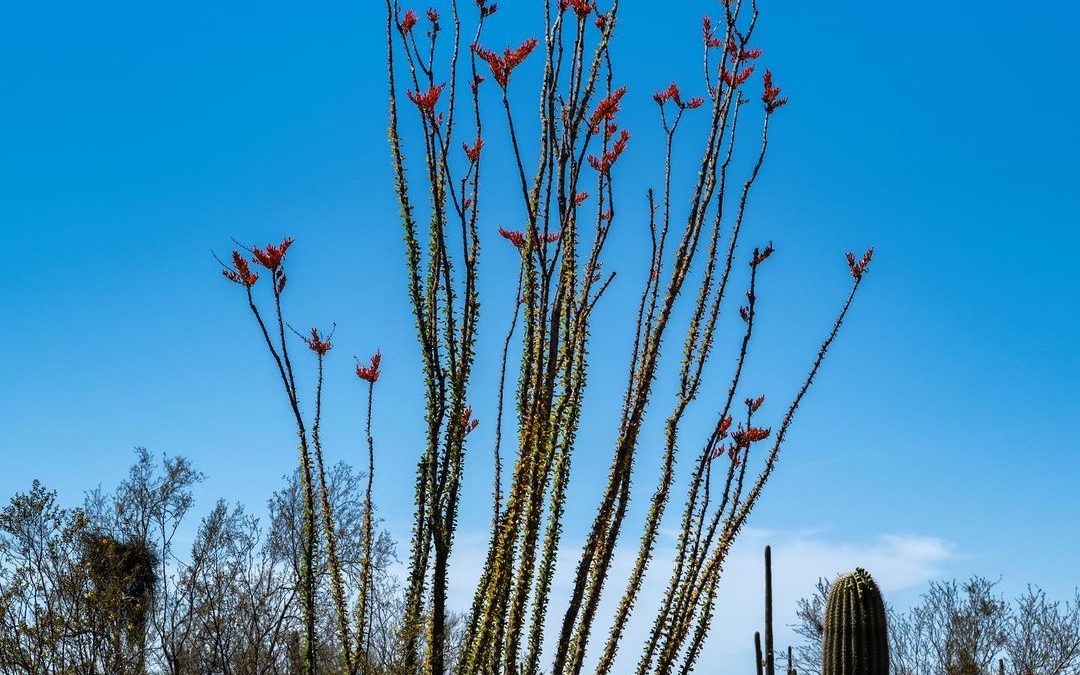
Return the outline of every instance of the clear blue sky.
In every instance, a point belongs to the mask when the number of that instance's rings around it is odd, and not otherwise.
[[[219,495],[258,507],[296,460],[285,405],[237,289],[222,279],[209,251],[228,252],[230,236],[259,243],[291,234],[289,315],[298,326],[338,324],[327,387],[326,440],[332,459],[360,459],[363,396],[349,357],[382,348],[385,370],[376,401],[380,469],[377,494],[390,527],[407,527],[420,409],[417,351],[405,302],[402,248],[387,160],[381,2],[196,2],[17,3],[0,16],[0,223],[6,253],[0,271],[0,495],[9,495],[38,477],[73,501],[86,487],[116,481],[137,446],[189,456],[209,477],[199,494],[203,510]],[[765,171],[752,203],[748,244],[774,240],[778,250],[760,291],[764,321],[749,377],[774,405],[790,397],[848,282],[842,252],[875,244],[875,264],[853,313],[797,421],[782,463],[752,526],[832,551],[866,552],[890,536],[942,547],[908,586],[934,575],[999,574],[1011,589],[1033,580],[1062,595],[1076,583],[1080,397],[1076,190],[1078,153],[1075,30],[1080,13],[1071,3],[1016,4],[999,0],[890,3],[764,1],[758,41],[792,102],[777,118]],[[617,393],[627,354],[625,302],[641,284],[642,190],[656,184],[659,132],[650,95],[673,79],[698,94],[700,16],[715,3],[623,1],[615,78],[631,82],[622,122],[636,134],[622,166],[621,221],[605,267],[622,275],[597,317],[596,358],[571,507],[588,512],[609,456],[615,421],[605,401]],[[494,231],[518,217],[488,206],[484,220],[482,357],[475,384],[480,428],[473,438],[463,532],[484,529],[498,344],[510,309],[514,257]],[[527,10],[501,12],[496,28],[507,44],[537,31]],[[727,378],[734,335],[728,330],[712,375],[713,395]],[[637,480],[639,513],[655,474],[647,446]],[[705,408],[689,419],[688,434],[701,427]]]

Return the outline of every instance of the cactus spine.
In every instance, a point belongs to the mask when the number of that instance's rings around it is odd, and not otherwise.
[[[822,675],[887,675],[889,666],[888,639],[885,608],[879,588],[870,575],[863,569],[857,568],[854,572],[841,576],[833,585],[828,597],[825,614]]]

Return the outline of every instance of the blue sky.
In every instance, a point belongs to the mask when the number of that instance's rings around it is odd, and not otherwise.
[[[351,374],[351,356],[382,348],[385,369],[376,400],[380,471],[377,494],[389,527],[406,532],[421,400],[387,151],[381,3],[25,3],[4,8],[0,28],[0,224],[7,254],[0,270],[1,496],[41,479],[72,500],[96,482],[113,483],[131,460],[133,446],[188,455],[209,477],[198,493],[204,509],[219,495],[258,507],[295,461],[287,410],[237,290],[222,280],[209,251],[228,252],[230,236],[258,243],[293,235],[287,312],[298,326],[338,324],[327,387],[325,438],[332,459],[360,460],[363,391]],[[752,201],[747,245],[774,240],[778,251],[761,286],[763,322],[748,375],[775,418],[793,392],[848,284],[842,252],[876,245],[875,266],[816,387],[801,410],[781,465],[750,525],[755,529],[740,555],[756,556],[754,540],[773,540],[801,572],[800,582],[879,558],[901,599],[936,575],[986,574],[1013,591],[1034,580],[1060,596],[1072,590],[1080,549],[1071,520],[1080,470],[1080,363],[1073,254],[1080,239],[1074,199],[1078,176],[1074,36],[1080,10],[1066,3],[1016,4],[993,1],[881,3],[765,1],[757,41],[792,102],[776,118],[766,167]],[[622,2],[615,79],[631,83],[621,119],[635,137],[621,166],[620,221],[605,267],[621,274],[597,319],[593,373],[570,507],[587,513],[609,457],[615,421],[606,400],[616,395],[627,358],[625,305],[641,285],[643,190],[657,181],[660,134],[650,94],[674,79],[689,93],[698,93],[700,16],[715,3]],[[482,423],[473,440],[462,538],[484,529],[498,344],[512,305],[514,256],[494,232],[520,216],[495,199],[485,210],[482,286],[485,301],[474,404]],[[638,517],[656,472],[648,459],[672,392],[663,379],[636,483]],[[507,45],[538,31],[530,5],[497,14],[496,32]],[[735,334],[726,330],[705,397],[725,386]],[[688,439],[707,417],[707,404],[688,418]],[[489,172],[492,195],[501,188],[498,172]]]

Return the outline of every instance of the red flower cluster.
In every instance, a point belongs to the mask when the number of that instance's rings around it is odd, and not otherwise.
[[[725,48],[728,54],[734,59],[741,61],[745,61],[754,60],[760,57],[762,53],[761,49],[754,48],[748,49],[742,49],[738,43],[733,39],[729,38]]]
[[[596,2],[588,2],[588,0],[559,0],[559,8],[560,12],[564,12],[571,7],[579,18],[586,18],[596,7]]]
[[[522,232],[514,230],[507,230],[500,226],[498,231],[501,236],[508,241],[519,250],[523,248],[525,244],[525,236]]]
[[[463,435],[466,436],[476,429],[479,424],[479,419],[472,419],[472,409],[469,405],[463,412],[461,418],[461,422],[463,429]]]
[[[520,250],[524,248],[526,241],[526,235],[522,232],[514,230],[510,230],[500,227],[498,230],[499,234],[513,245]],[[541,241],[545,244],[550,244],[556,242],[560,237],[561,232],[555,232],[540,236]]]
[[[370,362],[368,366],[363,366],[357,363],[356,369],[356,373],[359,378],[373,384],[378,381],[380,375],[381,353],[377,350],[375,354],[370,358]]]
[[[769,437],[771,433],[771,429],[750,426],[744,430],[741,424],[732,435],[733,443],[733,447],[738,448],[748,448],[751,444],[765,439]]]
[[[764,249],[755,248],[750,265],[755,268],[770,257],[774,251],[774,247],[771,241]]]
[[[595,134],[599,132],[601,127],[601,123],[612,120],[619,109],[619,104],[621,99],[625,94],[627,89],[626,86],[622,86],[601,100],[592,114],[589,121],[591,132]]]
[[[473,163],[478,162],[484,143],[483,139],[478,136],[475,142],[471,147],[464,143],[462,145],[465,154],[469,161]]]
[[[684,103],[679,90],[676,84],[672,83],[667,88],[654,94],[653,97],[656,102],[662,106],[668,101],[673,100],[678,107],[682,108],[695,109],[701,106],[704,102],[702,98],[695,97],[690,99]]]
[[[746,397],[745,402],[751,414],[757,411],[763,403],[765,399],[764,395],[755,398],[757,399]]]
[[[415,92],[408,90],[406,93],[407,97],[418,107],[422,114],[428,115],[432,115],[445,84],[431,86],[425,93]]]
[[[258,279],[260,275],[251,271],[248,261],[242,257],[239,251],[234,250],[232,253],[232,258],[234,269],[223,269],[222,272],[227,279],[235,283],[251,288]]]
[[[713,28],[711,20],[708,16],[703,16],[703,38],[706,49],[716,47],[720,47],[722,44],[721,40],[715,36],[714,28]]]
[[[253,257],[252,261],[271,271],[276,271],[279,267],[283,260],[286,252],[293,242],[293,239],[286,237],[280,245],[269,244],[263,249],[254,246],[251,251]]]
[[[626,130],[622,130],[619,137],[607,151],[603,152],[602,156],[588,155],[588,163],[597,171],[604,174],[608,173],[615,162],[624,151],[629,141],[630,135]],[[613,134],[615,125],[609,124],[605,131],[605,135],[609,136]]]
[[[488,5],[486,0],[476,0],[476,3],[481,13],[481,17],[487,17],[495,13],[498,8],[497,4]]]
[[[745,322],[749,322],[750,316],[750,312],[749,307],[745,306],[740,306],[739,311],[740,318]]]
[[[755,70],[755,66],[752,64],[738,71],[737,73],[730,71],[725,67],[721,67],[721,78],[729,87],[737,87],[746,82]]]
[[[440,17],[439,13],[433,8],[429,8],[426,12],[427,18],[433,23],[437,23]]]
[[[726,416],[721,422],[719,429],[719,438],[725,437],[734,419],[730,416]]]
[[[762,95],[762,99],[767,113],[771,113],[789,102],[787,97],[780,97],[780,87],[774,86],[771,71],[767,69],[763,75],[764,90]]]
[[[283,292],[286,282],[286,277],[281,266],[287,250],[294,241],[290,238],[286,237],[279,245],[267,244],[265,248],[252,247],[251,252],[253,262],[271,271],[277,293]]]
[[[320,335],[317,328],[311,328],[311,338],[305,340],[310,350],[314,352],[321,357],[332,349],[332,344],[328,336],[324,337]]]
[[[851,252],[846,253],[847,259],[852,276],[857,280],[861,280],[862,276],[867,271],[873,255],[873,248],[871,247],[866,251],[861,260],[856,261],[855,255]]]
[[[587,200],[589,196],[589,192],[578,192],[573,197],[574,204],[579,206]]]
[[[507,86],[511,72],[527,58],[535,48],[537,44],[537,38],[529,38],[515,49],[506,48],[502,55],[484,49],[478,45],[472,45],[473,52],[487,63],[496,82],[505,90]]]
[[[410,33],[415,26],[418,20],[415,11],[410,9],[406,11],[402,18],[399,21],[399,29],[406,34]]]

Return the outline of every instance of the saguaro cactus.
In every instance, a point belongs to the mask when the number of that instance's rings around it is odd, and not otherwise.
[[[887,675],[889,664],[887,627],[884,604],[879,588],[869,573],[858,567],[854,572],[841,576],[833,585],[828,597],[825,614],[822,675]]]

